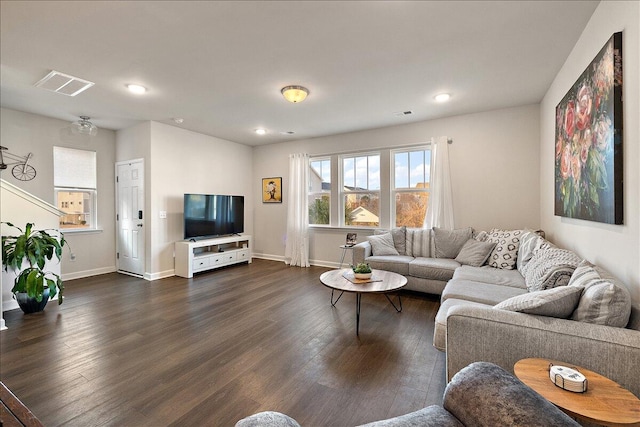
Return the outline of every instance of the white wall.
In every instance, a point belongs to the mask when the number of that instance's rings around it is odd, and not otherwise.
[[[252,149],[247,146],[156,122],[148,122],[118,132],[117,161],[145,158],[145,208],[147,212],[146,229],[146,255],[145,278],[152,279],[174,275],[174,242],[183,239],[183,193],[229,194],[245,196],[245,234],[251,234],[253,230],[254,191],[251,178],[252,158]],[[167,219],[159,218],[159,211],[167,211]]]
[[[288,157],[290,153],[306,152],[311,156],[349,151],[382,148],[422,143],[433,137],[444,135],[454,139],[450,149],[456,227],[472,226],[477,229],[539,227],[539,105],[530,105],[371,130],[258,147],[254,148],[253,175],[254,185],[258,188],[263,177],[283,176],[283,204],[262,204],[257,193],[254,221],[254,253],[269,258],[282,260],[284,253],[288,191]],[[344,243],[346,229],[313,229],[310,235],[310,257],[313,262],[329,265],[338,261],[340,253],[337,246]],[[359,242],[366,233],[361,229],[358,233]],[[388,212],[380,216],[389,218]]]
[[[590,261],[606,268],[627,284],[637,305],[640,301],[640,181],[640,107],[640,70],[639,63],[640,41],[640,3],[636,1],[603,1],[599,5],[567,60],[550,87],[541,104],[540,181],[540,211],[542,228],[546,230],[549,237],[563,247],[571,248]],[[554,216],[554,152],[555,130],[555,107],[611,36],[617,31],[623,31],[623,73],[624,127],[623,132],[624,184],[624,225],[611,225]]]
[[[69,122],[28,113],[2,108],[0,112],[0,141],[13,153],[24,155],[33,153],[32,163],[38,173],[32,181],[19,181],[13,178],[9,169],[2,172],[2,178],[49,203],[54,204],[53,169],[53,146],[60,146],[95,151],[97,152],[97,186],[98,226],[103,231],[75,233],[67,232],[64,237],[69,243],[70,250],[76,255],[75,261],[70,259],[70,251],[66,249],[62,263],[63,280],[105,273],[115,270],[115,251],[114,176],[115,132],[105,129],[100,129],[96,137],[70,134]],[[24,218],[22,222],[26,223],[31,218]]]

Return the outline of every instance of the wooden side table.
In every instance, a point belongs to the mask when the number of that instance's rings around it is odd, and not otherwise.
[[[597,373],[566,362],[535,358],[529,358],[518,361],[514,366],[514,374],[524,383],[572,417],[606,426],[640,426],[640,400],[632,393],[615,382]],[[549,377],[549,364],[560,365],[575,368],[587,378],[588,384],[587,391],[583,393],[576,393],[562,389],[552,383]]]

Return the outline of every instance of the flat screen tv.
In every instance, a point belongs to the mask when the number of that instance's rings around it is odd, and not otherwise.
[[[244,229],[244,196],[220,195],[190,194],[184,194],[184,239],[198,239],[243,233]]]

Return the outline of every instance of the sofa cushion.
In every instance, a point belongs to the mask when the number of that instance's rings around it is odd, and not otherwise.
[[[358,426],[359,427],[418,427],[463,427],[459,420],[446,410],[440,406],[432,405],[425,408],[403,415]]]
[[[484,242],[473,239],[469,239],[463,246],[455,259],[458,263],[479,267],[485,264],[486,261],[493,250],[496,244],[492,242]]]
[[[525,278],[516,270],[509,270],[499,269],[488,266],[476,267],[465,265],[463,265],[455,271],[453,279],[464,279],[472,281],[494,284],[513,287],[515,288],[526,289]]]
[[[445,281],[449,280],[452,278],[455,271],[460,265],[457,261],[446,258],[428,258],[418,257],[409,263],[409,275],[421,278]]]
[[[380,235],[388,233],[391,233],[393,244],[399,255],[406,255],[406,227],[404,226],[402,227],[394,228],[390,230],[379,230],[381,229],[374,230],[374,235]]]
[[[441,351],[446,351],[446,323],[448,312],[451,307],[464,305],[469,306],[490,307],[490,305],[474,302],[452,298],[442,303],[436,315],[435,320],[433,343],[435,348]]]
[[[406,228],[406,255],[416,257],[431,257],[431,240],[432,229],[426,229]]]
[[[519,237],[523,234],[523,230],[506,230],[492,229],[486,241],[497,243],[491,254],[488,261],[489,265],[496,268],[509,269],[515,268],[517,261],[517,254],[520,242]]]
[[[492,308],[537,315],[559,318],[565,319],[572,315],[580,299],[582,292],[582,288],[576,287],[563,286],[546,290],[533,292],[513,297],[498,304]]]
[[[546,249],[556,247],[552,243],[546,240],[535,232],[531,230],[524,232],[520,238],[520,245],[518,250],[516,266],[518,270],[522,270],[531,259],[536,251],[539,249]]]
[[[468,240],[472,238],[473,232],[470,226],[462,229],[448,230],[436,227],[433,227],[433,231],[435,252],[435,258],[448,258],[453,259],[458,255],[461,249]]]
[[[390,232],[378,235],[370,236],[366,237],[370,243],[372,247],[372,253],[374,256],[399,255],[399,253],[395,248],[392,236]]]
[[[567,285],[576,267],[580,264],[581,260],[575,253],[569,250],[556,248],[538,249],[531,259],[522,270],[522,273],[525,278],[526,285],[530,292],[548,289],[559,286]]]
[[[405,276],[409,275],[409,263],[415,259],[412,257],[399,255],[391,256],[374,256],[365,258],[365,262],[369,264],[372,269],[377,269],[394,272]]]
[[[447,284],[441,296],[441,301],[445,301],[452,298],[476,302],[493,306],[509,298],[526,293],[526,290],[513,287],[492,284],[459,279],[452,279]]]
[[[631,310],[631,301],[630,294],[626,287],[605,270],[591,264],[584,260],[576,269],[569,283],[570,287],[579,287],[583,289],[582,295],[576,309],[573,313],[571,318],[578,321],[616,327],[625,327],[629,321]]]

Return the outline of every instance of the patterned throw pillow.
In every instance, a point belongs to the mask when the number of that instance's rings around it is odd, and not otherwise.
[[[380,235],[368,236],[367,238],[371,245],[372,249],[372,253],[374,256],[393,255],[399,255],[398,251],[395,248],[392,236],[390,232]]]
[[[517,254],[520,242],[520,237],[523,233],[523,230],[515,230],[505,231],[507,230],[492,229],[486,241],[496,243],[496,246],[489,257],[488,262],[489,265],[496,268],[507,269],[514,269],[517,261]]]
[[[585,260],[575,269],[568,286],[583,288],[582,296],[571,318],[578,321],[617,327],[625,327],[628,323],[631,311],[631,301],[630,294],[626,287],[605,270],[593,265]]]
[[[428,258],[431,257],[431,240],[432,230],[429,229],[410,228],[406,230],[406,255],[416,257],[424,257]]]
[[[543,290],[561,286],[567,285],[576,267],[580,264],[581,260],[575,253],[569,250],[553,248],[547,249],[540,249],[536,251],[531,259],[521,271],[525,279],[526,286],[530,292]]]
[[[492,308],[544,316],[565,319],[572,315],[581,297],[582,291],[579,287],[572,287],[564,286],[546,290],[527,293],[510,298],[496,305]]]
[[[535,251],[539,249],[546,249],[556,247],[552,243],[546,240],[536,232],[532,231],[525,231],[520,238],[520,244],[517,256],[517,269],[522,272],[523,269],[533,256]]]

